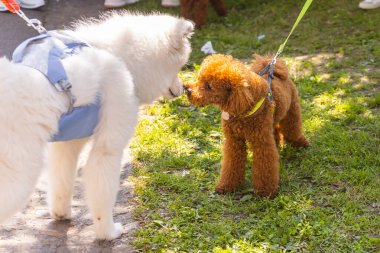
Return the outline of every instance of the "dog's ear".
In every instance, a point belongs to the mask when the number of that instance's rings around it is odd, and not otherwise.
[[[191,21],[180,18],[177,23],[174,29],[171,31],[170,38],[171,39],[173,48],[177,51],[181,51],[183,47],[188,46],[189,40],[192,36],[194,32],[194,25]]]
[[[239,114],[246,110],[254,101],[253,95],[251,90],[252,88],[246,81],[243,85],[239,86],[231,86],[230,94],[229,95],[222,109],[231,113],[235,114]]]
[[[183,28],[183,33],[182,37],[188,39],[190,39],[194,33],[194,27],[195,27],[193,22],[189,20],[182,20],[184,21]]]
[[[239,85],[231,85],[231,90],[230,95],[222,109],[225,111],[235,114],[240,114],[248,110],[253,106],[261,99],[266,96],[267,92],[267,83],[265,79],[257,75],[252,72],[250,72],[243,80]]]

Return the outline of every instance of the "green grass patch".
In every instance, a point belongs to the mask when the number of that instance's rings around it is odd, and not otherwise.
[[[279,195],[273,199],[261,199],[253,195],[250,177],[251,156],[247,164],[246,181],[239,191],[233,194],[221,195],[214,194],[214,186],[219,174],[223,137],[220,125],[220,112],[214,107],[197,108],[190,105],[184,96],[173,101],[162,101],[145,108],[131,146],[133,157],[134,178],[137,184],[138,205],[136,209],[136,219],[140,220],[142,225],[135,235],[134,247],[145,252],[363,252],[380,252],[380,190],[380,139],[380,75],[379,66],[380,58],[379,41],[380,35],[378,10],[364,11],[357,7],[358,1],[335,1],[322,0],[314,2],[289,41],[283,55],[289,65],[290,73],[298,88],[302,101],[304,128],[312,147],[302,150],[297,150],[287,146],[281,147],[281,183]],[[192,40],[193,52],[189,64],[182,74],[184,80],[192,79],[204,56],[199,49],[207,41],[213,41],[215,50],[246,60],[254,53],[274,53],[287,35],[302,6],[304,1],[227,0],[229,15],[225,18],[217,17],[210,7],[208,23],[203,30],[196,31]],[[144,0],[128,8],[148,12],[155,10],[177,14],[179,9],[162,9],[157,0]],[[265,33],[265,38],[259,41],[256,37]]]

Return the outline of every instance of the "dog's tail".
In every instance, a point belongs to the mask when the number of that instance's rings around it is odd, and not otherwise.
[[[256,54],[253,56],[253,60],[251,66],[251,70],[256,73],[258,74],[265,66],[271,62],[273,57],[271,56],[261,56]],[[289,79],[288,78],[288,72],[286,64],[282,59],[277,59],[274,70],[274,76],[275,76],[283,80]]]

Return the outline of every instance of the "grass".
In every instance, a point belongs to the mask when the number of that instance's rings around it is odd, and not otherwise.
[[[183,97],[170,101],[161,101],[145,109],[131,146],[134,172],[132,178],[137,184],[138,203],[135,214],[136,218],[141,221],[141,228],[136,232],[134,244],[137,249],[146,252],[380,252],[380,151],[380,83],[379,9],[365,12],[357,7],[359,1],[329,0],[315,0],[287,44],[283,56],[289,65],[291,75],[299,90],[302,102],[304,129],[312,144],[309,149],[297,150],[285,145],[280,150],[281,160],[280,169],[281,183],[279,195],[273,199],[261,199],[252,194],[250,165],[252,157],[247,164],[246,181],[239,191],[233,194],[221,195],[214,194],[214,186],[219,173],[223,138],[220,126],[220,113],[215,107],[195,108]],[[184,80],[192,79],[204,56],[199,49],[206,41],[212,40],[215,50],[246,60],[254,53],[274,53],[286,37],[302,6],[304,1],[227,0],[229,16],[221,19],[210,8],[208,24],[205,28],[196,32],[192,40],[193,54],[182,74]],[[143,0],[128,9],[144,11],[158,10],[176,14],[178,9],[162,9],[157,0]],[[259,42],[256,37],[263,34],[265,38]]]

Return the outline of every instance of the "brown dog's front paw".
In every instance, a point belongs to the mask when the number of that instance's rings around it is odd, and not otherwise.
[[[237,186],[229,185],[218,183],[216,186],[216,187],[215,191],[220,194],[224,194],[228,193],[233,192],[236,190]]]
[[[309,147],[310,144],[308,140],[303,136],[301,136],[298,140],[291,142],[291,144],[293,147],[300,148],[305,148]]]
[[[272,192],[268,192],[260,191],[262,192],[257,192],[257,195],[261,197],[270,198],[274,198],[277,194],[278,192],[276,191]]]
[[[278,187],[274,187],[276,188],[263,188],[255,189],[255,193],[259,196],[261,197],[272,198],[276,196],[278,192]]]

